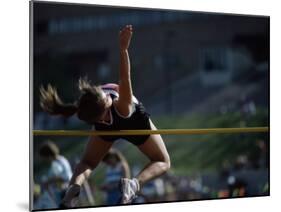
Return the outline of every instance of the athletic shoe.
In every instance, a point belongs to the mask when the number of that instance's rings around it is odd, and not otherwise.
[[[68,188],[64,197],[62,201],[59,206],[59,208],[72,208],[77,206],[78,205],[80,190],[81,186],[80,186],[76,184],[72,185]]]
[[[121,203],[124,204],[128,204],[132,203],[132,201],[138,196],[136,195],[139,190],[139,183],[137,179],[135,178],[131,179],[125,178],[121,178],[121,186],[122,186],[121,190],[122,194],[122,198]]]

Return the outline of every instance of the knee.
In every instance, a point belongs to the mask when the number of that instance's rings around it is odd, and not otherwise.
[[[163,170],[164,172],[168,171],[170,169],[171,165],[170,158],[168,157],[163,160],[161,160],[161,161],[163,165],[162,164]]]
[[[168,171],[170,169],[171,165],[170,158],[169,158],[165,160],[166,166],[166,171]]]

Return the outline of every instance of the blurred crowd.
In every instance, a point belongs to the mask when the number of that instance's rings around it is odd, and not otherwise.
[[[171,171],[164,175],[144,185],[133,204],[178,201],[200,200],[209,199],[253,196],[269,195],[269,181],[268,170],[269,166],[268,147],[268,142],[264,140],[260,139],[255,141],[255,153],[238,155],[234,161],[223,160],[222,165],[216,172],[207,173],[199,172],[195,174],[178,174]],[[39,154],[41,158],[41,163],[46,163],[48,168],[42,174],[40,180],[34,184],[34,209],[43,209],[58,208],[72,174],[72,169],[67,159],[59,153],[59,149],[55,143],[51,141],[47,141],[40,147]],[[99,185],[91,185],[86,181],[80,195],[80,206],[111,205],[118,205],[121,197],[119,186],[120,178],[125,177],[135,176],[141,168],[136,165],[130,168],[126,159],[118,149],[111,149],[102,161],[106,168],[103,176],[103,182]]]
[[[179,201],[198,200],[206,199],[225,198],[269,195],[269,179],[268,170],[269,166],[268,155],[268,143],[264,140],[257,140],[255,144],[256,150],[254,154],[246,154],[238,155],[233,163],[224,160],[221,168],[215,173],[201,173],[189,175],[178,175],[171,172],[151,182],[144,187],[140,196],[136,201],[136,203]]]

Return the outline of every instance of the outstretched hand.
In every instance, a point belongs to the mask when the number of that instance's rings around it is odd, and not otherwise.
[[[127,25],[119,32],[119,36],[120,48],[122,50],[127,50],[129,47],[132,35],[133,34],[133,30],[132,25]]]

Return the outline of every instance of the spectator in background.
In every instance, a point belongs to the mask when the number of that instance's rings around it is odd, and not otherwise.
[[[130,178],[130,171],[129,166],[127,161],[121,152],[116,149],[113,148],[112,147],[103,159],[103,161],[106,165],[107,166],[106,171],[105,182],[100,188],[106,192],[106,201],[107,205],[115,205],[119,203],[121,199],[122,195],[119,187],[120,179],[125,177],[126,178]]]
[[[249,158],[251,165],[253,169],[266,168],[268,168],[268,148],[267,144],[268,145],[266,141],[262,139],[259,139],[255,141],[255,146],[253,147],[253,151],[250,153]]]
[[[240,96],[239,105],[240,103],[240,111],[242,115],[248,117],[256,114],[256,105],[254,101],[255,100],[253,100],[249,97],[244,94]]]
[[[67,159],[61,155],[60,156],[59,149],[56,144],[51,141],[47,141],[40,147],[39,154],[42,159],[48,163],[48,168],[46,174],[42,176],[41,182],[43,190],[49,194],[55,203],[58,208],[58,206],[65,192],[68,185],[69,180],[71,179],[72,173],[71,167]]]
[[[42,190],[40,185],[35,183],[34,184],[33,190],[34,204],[34,209],[49,209],[54,208],[56,207],[56,203],[55,203],[53,198],[51,197],[49,192],[45,190]]]

